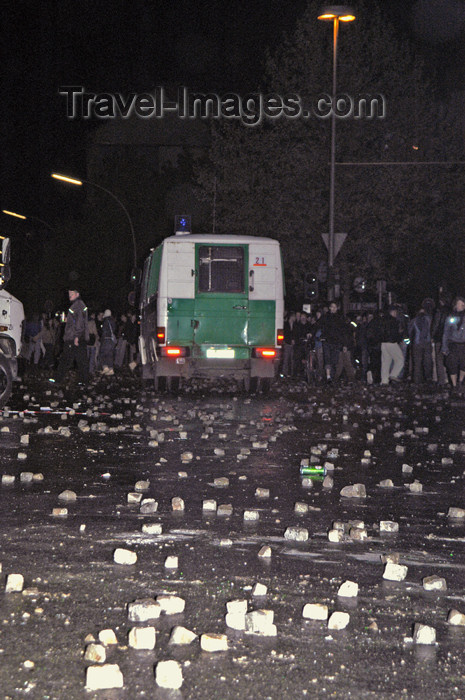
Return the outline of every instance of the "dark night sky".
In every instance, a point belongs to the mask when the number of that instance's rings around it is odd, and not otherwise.
[[[265,47],[277,46],[284,31],[291,32],[306,6],[306,0],[254,0],[250,2],[186,1],[163,3],[146,0],[114,0],[110,2],[94,0],[45,0],[41,2],[10,2],[2,11],[3,42],[2,137],[2,208],[10,208],[48,220],[55,218],[55,190],[48,173],[57,168],[84,176],[84,136],[94,124],[66,120],[64,98],[57,94],[61,85],[82,85],[91,91],[144,91],[156,85],[183,84],[204,91],[245,91],[256,88],[261,78]],[[442,65],[445,90],[458,80],[459,48],[456,31],[464,12],[463,0],[391,0],[383,3],[383,10],[401,32],[416,39],[430,63]]]

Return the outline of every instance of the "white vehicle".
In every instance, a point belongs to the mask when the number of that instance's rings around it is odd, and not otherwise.
[[[4,406],[11,395],[13,379],[17,378],[17,359],[21,350],[22,328],[24,320],[24,312],[23,305],[20,301],[3,289],[3,285],[10,280],[10,242],[8,238],[0,237],[2,241],[0,272],[0,407]]]
[[[264,237],[198,234],[177,234],[165,239],[148,257],[144,266],[140,300],[141,320],[140,344],[143,378],[152,378],[156,389],[176,389],[183,380],[192,377],[231,377],[241,382],[246,390],[266,390],[277,373],[283,336],[283,273],[279,241]]]

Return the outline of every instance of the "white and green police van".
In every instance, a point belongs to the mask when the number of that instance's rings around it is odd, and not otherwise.
[[[281,254],[278,241],[263,237],[182,233],[166,238],[146,259],[143,272],[140,303],[141,325],[139,342],[144,379],[153,379],[155,389],[176,390],[183,379],[195,377],[229,377],[238,380],[246,390],[266,390],[277,372],[283,338],[283,276]]]

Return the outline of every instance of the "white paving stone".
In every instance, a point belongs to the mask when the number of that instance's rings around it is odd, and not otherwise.
[[[106,646],[116,645],[118,642],[116,635],[113,629],[107,628],[108,629],[101,630],[98,635],[98,638],[101,643]]]
[[[181,664],[174,660],[166,660],[164,661],[159,661],[156,666],[155,677],[156,682],[159,687],[169,689],[176,690],[180,689],[183,683],[183,676]]]
[[[113,556],[115,563],[122,565],[134,565],[137,561],[137,553],[127,549],[123,548],[116,548]]]
[[[447,622],[452,625],[457,626],[465,626],[465,614],[455,609],[451,609],[448,615]]]
[[[341,597],[345,597],[349,598],[358,596],[359,588],[358,583],[348,580],[346,580],[338,589],[337,595]]]
[[[166,614],[178,614],[183,612],[185,608],[185,600],[179,596],[167,594],[157,596],[156,601],[160,607],[161,611]]]
[[[89,690],[96,690],[116,688],[122,688],[124,685],[124,681],[122,672],[117,664],[105,664],[100,666],[95,665],[87,667],[86,674],[86,688]]]
[[[178,555],[170,555],[166,557],[164,564],[165,568],[172,569],[177,569],[179,565]]]
[[[256,582],[253,587],[252,590],[251,595],[254,597],[262,597],[267,595],[268,590],[266,585],[259,582]]]
[[[58,495],[58,499],[65,502],[74,502],[77,500],[77,496],[75,492],[74,491],[67,489],[69,490],[65,490]]]
[[[150,626],[146,627],[135,627],[130,629],[128,635],[128,643],[129,647],[140,650],[151,650],[155,648],[156,640],[156,631],[154,627]]]
[[[430,645],[434,645],[436,641],[436,631],[433,627],[419,623],[415,623],[413,635],[413,639],[416,644]]]
[[[5,592],[8,593],[20,592],[23,590],[24,582],[24,576],[21,574],[16,574],[12,573],[7,576],[5,587]]]
[[[465,519],[465,509],[458,507],[449,507],[449,509],[447,515],[449,518],[456,519]]]
[[[202,650],[208,652],[213,653],[218,652],[227,651],[228,647],[228,640],[225,634],[206,633],[201,635],[200,640],[200,645]]]
[[[339,543],[343,541],[344,537],[344,533],[342,530],[338,529],[331,529],[328,533],[328,540],[333,543]]]
[[[335,630],[341,630],[345,629],[348,625],[350,621],[350,615],[346,612],[338,611],[334,611],[331,615],[328,620],[328,629]]]
[[[284,533],[284,538],[288,540],[297,541],[307,541],[309,537],[308,529],[300,527],[292,526],[286,529]]]
[[[87,645],[85,650],[84,659],[91,662],[95,664],[100,663],[105,663],[106,659],[106,649],[104,645],[95,643],[91,643]]]
[[[408,567],[404,565],[394,563],[390,561],[387,561],[383,574],[383,578],[386,580],[395,581],[402,581],[407,577]]]
[[[196,639],[198,635],[186,628],[182,626],[175,626],[171,632],[170,638],[168,643],[171,645],[187,645],[192,643]]]
[[[342,497],[349,498],[358,498],[362,499],[366,498],[366,490],[365,485],[360,483],[355,484],[346,486],[341,489],[340,494]]]
[[[147,524],[143,524],[141,529],[144,534],[153,535],[157,535],[162,534],[163,529],[161,524],[159,523],[145,523]]]
[[[132,622],[144,622],[159,618],[162,611],[160,603],[152,598],[148,598],[144,599],[139,599],[128,604],[128,619]]]
[[[445,578],[435,575],[424,577],[422,580],[423,588],[427,591],[443,591],[447,590],[447,584]]]
[[[302,616],[307,619],[327,621],[328,617],[328,606],[324,604],[318,603],[309,603],[305,604],[302,612]]]

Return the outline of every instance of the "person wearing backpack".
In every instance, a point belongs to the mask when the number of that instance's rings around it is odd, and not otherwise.
[[[103,319],[100,342],[100,359],[102,366],[102,374],[109,376],[114,375],[114,371],[113,367],[114,361],[114,353],[117,340],[116,337],[116,322],[112,315],[111,310],[106,309],[103,315]]]
[[[431,331],[432,321],[431,317],[422,306],[416,315],[410,322],[409,327],[409,331],[411,354],[413,365],[413,382],[418,385],[424,381],[428,382],[432,381],[433,371],[432,344],[432,338]]]

